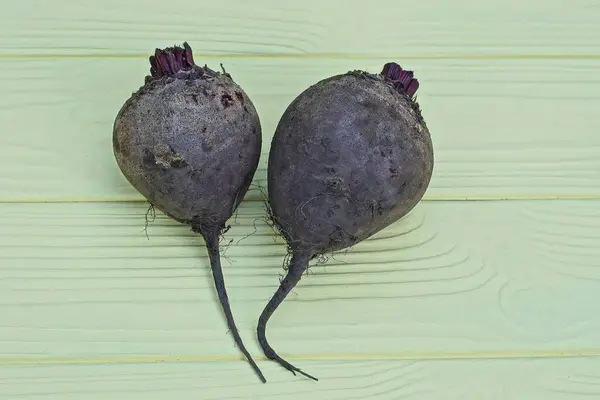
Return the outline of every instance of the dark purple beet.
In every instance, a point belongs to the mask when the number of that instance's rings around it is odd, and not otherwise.
[[[265,378],[245,347],[235,325],[224,283],[219,251],[219,236],[226,228],[226,223],[235,211],[248,190],[258,165],[261,149],[261,126],[258,114],[245,92],[234,82],[229,74],[216,72],[206,67],[195,65],[190,46],[185,42],[183,47],[156,49],[155,55],[150,57],[151,75],[146,77],[145,84],[126,101],[115,120],[113,134],[113,150],[119,167],[127,179],[151,204],[176,221],[190,225],[193,231],[203,236],[208,252],[217,293],[235,342],[264,383]]]
[[[405,216],[422,198],[430,182],[434,163],[433,148],[428,129],[422,117],[418,104],[413,97],[419,85],[412,71],[403,70],[397,63],[387,63],[380,74],[353,71],[322,80],[304,91],[289,105],[279,122],[271,144],[268,167],[268,205],[272,221],[286,240],[292,256],[284,279],[260,316],[257,331],[259,341],[266,357],[277,362],[293,373],[297,372],[317,380],[279,357],[266,340],[266,325],[272,314],[297,284],[308,267],[309,261],[318,256],[347,248],[366,239]]]

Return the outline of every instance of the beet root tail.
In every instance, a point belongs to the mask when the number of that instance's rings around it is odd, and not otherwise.
[[[266,326],[268,321],[274,312],[284,300],[292,289],[297,285],[301,278],[303,273],[307,270],[309,259],[308,255],[295,252],[292,256],[292,259],[286,275],[279,287],[266,306],[259,318],[257,329],[258,340],[266,357],[271,360],[276,362],[289,371],[296,375],[297,372],[304,376],[313,380],[318,381],[318,379],[303,371],[288,362],[278,355],[269,344],[266,337]]]
[[[211,268],[218,297],[225,315],[228,327],[233,335],[235,343],[246,358],[262,382],[266,384],[266,379],[246,348],[240,336],[235,323],[225,287],[219,251],[218,232],[214,230],[202,230],[201,232],[204,237],[210,260]]]

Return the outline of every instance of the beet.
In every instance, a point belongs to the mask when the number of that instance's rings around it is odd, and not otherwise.
[[[172,219],[191,226],[191,230],[203,236],[208,253],[217,293],[235,342],[262,381],[267,381],[245,347],[235,325],[224,283],[219,251],[219,237],[226,228],[226,223],[235,211],[248,190],[258,165],[262,142],[259,116],[250,99],[225,71],[221,73],[195,64],[190,46],[185,42],[183,48],[178,46],[159,49],[150,57],[151,73],[145,80],[145,84],[126,101],[116,117],[113,134],[113,149],[119,167],[127,179],[150,203]]]
[[[420,201],[430,182],[434,163],[433,148],[429,132],[414,95],[418,87],[418,81],[413,76],[413,72],[404,70],[397,63],[387,63],[380,74],[354,71],[324,79],[302,92],[287,108],[280,120],[272,140],[268,164],[268,207],[272,223],[286,240],[291,257],[286,276],[260,316],[257,331],[259,341],[266,357],[277,362],[293,373],[298,372],[312,379],[316,378],[303,372],[280,357],[269,344],[266,338],[266,324],[273,313],[300,280],[310,261],[316,257],[350,247],[366,239],[402,218]]]

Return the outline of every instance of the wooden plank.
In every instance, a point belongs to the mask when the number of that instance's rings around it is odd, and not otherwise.
[[[322,0],[306,0],[301,3],[266,0],[253,1],[233,0],[227,3],[147,0],[143,4],[113,0],[98,1],[84,0],[24,0],[4,9],[0,17],[0,54],[7,56],[20,55],[104,55],[141,56],[157,46],[164,46],[188,40],[196,43],[198,50],[206,54],[219,54],[300,56],[315,55],[423,57],[532,56],[564,56],[595,57],[600,51],[600,29],[597,23],[600,18],[600,8],[595,0],[508,2],[500,0],[481,2],[477,0],[463,0],[450,4],[443,0],[414,1],[409,5],[392,0],[379,1],[375,7],[364,1]]]
[[[295,377],[270,363],[260,362],[268,379],[267,385],[258,384],[242,362],[182,364],[54,366],[0,367],[3,383],[0,387],[0,396],[7,398],[19,398],[53,400],[91,400],[111,398],[143,398],[148,400],[163,399],[167,396],[179,399],[199,398],[208,400],[254,398],[268,399],[275,398],[298,399],[358,400],[367,398],[377,400],[395,399],[422,400],[496,399],[500,400],[525,399],[563,400],[584,399],[600,396],[600,362],[598,358],[574,358],[568,359],[487,360],[417,361],[330,361],[306,362],[307,368],[321,371],[321,381],[310,382],[300,377]]]
[[[415,69],[422,84],[417,96],[432,134],[436,153],[435,173],[425,199],[450,199],[560,197],[599,197],[600,190],[600,120],[597,115],[600,86],[600,60],[486,60],[422,60],[403,63],[408,68]],[[4,133],[0,150],[0,201],[87,201],[140,200],[140,196],[123,177],[117,167],[112,152],[111,137],[114,118],[123,103],[142,83],[148,68],[147,60],[104,59],[16,61],[0,62],[0,76],[5,94],[0,100],[0,126]],[[303,60],[222,59],[227,69],[249,94],[260,112],[263,128],[263,153],[255,184],[265,186],[267,155],[273,131],[282,113],[295,96],[310,85],[330,75],[358,68],[376,72],[387,59],[301,61]],[[254,190],[246,198],[256,200],[261,192]]]
[[[410,357],[423,358],[544,356],[600,354],[600,319],[596,305],[600,299],[600,201],[423,202],[406,218],[348,252],[335,255],[325,265],[315,265],[274,316],[269,329],[270,340],[282,354],[309,357]],[[216,301],[203,243],[186,228],[159,216],[144,233],[144,207],[138,203],[86,203],[78,204],[0,204],[0,358],[37,360],[50,358],[127,360],[133,357],[222,357],[239,360]],[[279,283],[286,247],[263,221],[264,210],[259,202],[245,202],[224,239],[225,277],[239,329],[252,354],[261,355],[255,337],[256,319]]]

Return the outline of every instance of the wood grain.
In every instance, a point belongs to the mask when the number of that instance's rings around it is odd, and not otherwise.
[[[596,57],[600,51],[599,31],[600,8],[595,0],[509,2],[500,0],[492,0],[482,3],[477,0],[463,0],[450,4],[443,0],[412,2],[409,6],[394,0],[379,1],[376,6],[364,1],[316,0],[277,3],[267,0],[248,2],[238,0],[222,3],[183,0],[134,2],[78,0],[24,0],[5,8],[0,16],[0,54],[11,56],[74,56],[137,56],[153,49],[187,40],[197,43],[198,52],[209,54],[235,54],[243,56],[301,56],[336,55],[350,57],[379,56],[408,57],[555,56]]]
[[[295,377],[271,363],[260,363],[269,380],[266,385],[257,384],[243,363],[224,362],[220,363],[123,365],[63,366],[0,367],[3,380],[0,390],[1,397],[53,400],[90,400],[120,398],[154,400],[163,398],[221,400],[256,398],[265,399],[283,398],[296,399],[361,400],[365,398],[379,400],[440,400],[484,399],[495,400],[518,399],[562,400],[587,399],[600,396],[600,360],[596,358],[573,358],[558,361],[542,359],[513,360],[389,361],[331,361],[305,362],[308,369],[321,371],[321,381],[311,382]]]
[[[595,307],[599,299],[600,241],[600,201],[465,202],[423,202],[405,219],[349,251],[337,254],[321,265],[315,265],[273,318],[268,335],[282,354],[312,358],[366,357],[467,358],[600,354],[600,318]],[[186,228],[158,215],[144,233],[145,207],[138,203],[88,203],[80,204],[0,204],[0,358],[22,360],[107,358],[122,360],[138,357],[189,357],[238,359],[216,302],[203,242]],[[234,313],[241,333],[253,354],[261,355],[254,338],[257,317],[279,283],[286,247],[264,222],[264,210],[260,202],[245,202],[223,240],[225,277]]]
[[[600,397],[600,317],[596,308],[600,298],[600,94],[600,6],[595,0],[504,2],[426,0],[407,4],[384,0],[374,6],[363,1],[321,0],[286,2],[233,0],[226,3],[181,0],[132,2],[77,0],[24,0],[4,6],[0,15],[0,319],[0,399],[205,399],[276,398],[295,399],[572,399]],[[112,122],[121,105],[142,83],[154,48],[190,42],[197,61],[217,69],[220,61],[248,93],[260,112],[263,129],[263,156],[248,200],[262,199],[268,148],[277,121],[293,97],[320,79],[356,68],[377,72],[387,60],[415,70],[421,85],[417,97],[433,137],[436,159],[433,181],[423,201],[409,216],[370,239],[313,267],[269,323],[269,339],[280,354],[321,379],[317,383],[293,376],[263,357],[255,338],[256,321],[282,275],[286,247],[266,223],[262,202],[244,201],[222,243],[227,289],[242,337],[270,381],[261,386],[235,348],[217,301],[202,239],[159,213],[145,228],[146,203],[120,174],[111,151]],[[439,201],[435,200],[528,199],[524,201]]]
[[[432,134],[436,157],[434,175],[425,199],[472,199],[600,197],[600,120],[596,115],[600,89],[600,60],[399,60],[403,65],[416,71],[421,82],[418,99]],[[118,171],[112,152],[111,136],[114,119],[123,102],[142,84],[149,67],[146,59],[50,59],[0,61],[0,78],[5,95],[0,98],[0,126],[4,133],[0,150],[0,201],[126,201],[142,199]],[[263,153],[253,189],[247,199],[258,199],[261,193],[256,188],[265,185],[267,155],[272,135],[282,113],[295,96],[312,84],[328,76],[354,69],[377,72],[389,58],[356,60],[324,59],[319,61],[297,60],[239,59],[223,57],[220,61],[249,94],[259,111],[263,127]],[[217,60],[208,63],[218,69]]]

